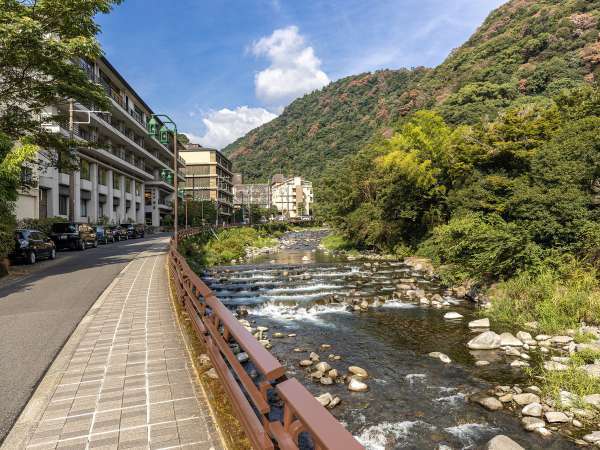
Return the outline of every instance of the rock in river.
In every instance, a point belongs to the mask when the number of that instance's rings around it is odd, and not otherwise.
[[[523,406],[528,405],[534,403],[540,403],[540,398],[538,395],[530,393],[524,393],[513,396],[513,399],[518,405]]]
[[[444,319],[454,320],[455,319],[460,319],[464,316],[456,312],[449,312],[444,315]]]
[[[489,441],[484,448],[486,450],[525,450],[524,448],[514,441],[508,437],[504,435],[498,435]]]
[[[552,412],[547,412],[545,415],[546,420],[550,423],[565,423],[569,422],[569,417],[565,414],[563,412],[551,411]]]
[[[545,427],[545,421],[542,419],[534,417],[524,417],[521,422],[523,427],[526,431],[533,431],[539,428],[541,428]]]
[[[522,409],[522,415],[525,416],[537,417],[541,417],[543,412],[542,405],[539,403],[535,402],[527,405]]]
[[[366,370],[360,367],[356,366],[350,366],[348,369],[349,372],[354,375],[360,378],[365,379],[369,376]]]
[[[432,352],[427,355],[429,356],[438,359],[446,364],[451,363],[451,359],[445,354],[440,352]]]
[[[314,367],[318,370],[324,373],[329,372],[327,371],[331,370],[331,366],[326,362],[320,362]]]
[[[366,392],[368,389],[368,385],[354,378],[352,378],[349,383],[348,386],[348,390],[352,391],[353,392]]]
[[[593,378],[600,378],[600,364],[590,364],[583,366],[582,369],[587,372],[588,375]]]
[[[471,399],[485,408],[491,411],[495,411],[503,409],[503,404],[497,398],[489,396],[490,397],[482,396],[475,396]]]
[[[474,320],[470,322],[469,322],[468,326],[471,328],[489,328],[490,326],[490,321],[487,317],[482,319]]]
[[[600,431],[595,431],[583,437],[583,438],[586,442],[593,443],[599,443],[600,441]]]
[[[326,393],[314,398],[323,406],[325,407],[329,405],[333,400],[333,398],[331,394],[330,393]]]
[[[500,348],[501,340],[500,336],[495,333],[491,331],[487,331],[477,336],[467,343],[467,347],[473,350],[488,350]]]
[[[518,339],[510,333],[506,332],[507,333],[503,333],[500,335],[501,343],[500,341],[500,346],[510,346],[519,347],[523,346],[523,342],[522,341]]]

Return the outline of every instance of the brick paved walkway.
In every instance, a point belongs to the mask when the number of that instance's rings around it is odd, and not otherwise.
[[[204,396],[198,384],[170,301],[165,253],[163,245],[160,250],[148,251],[141,254],[119,275],[91,310],[56,360],[63,359],[52,366],[46,377],[54,382],[42,382],[16,426],[24,430],[19,441],[10,436],[3,447],[41,449],[67,448],[72,449],[177,449],[218,449],[222,446]]]

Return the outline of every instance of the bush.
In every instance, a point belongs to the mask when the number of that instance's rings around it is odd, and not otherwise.
[[[62,223],[68,221],[61,217],[48,217],[50,218],[32,219],[24,219],[19,222],[18,227],[21,228],[25,228],[34,229],[42,232],[46,234],[50,234],[53,223]]]
[[[488,281],[500,278],[508,278],[526,267],[535,267],[541,263],[541,249],[531,242],[523,230],[514,224],[507,223],[499,217],[494,215],[483,216],[478,214],[468,214],[462,217],[452,219],[448,224],[436,227],[431,237],[421,245],[418,251],[419,255],[431,258],[435,265],[440,266],[440,273],[445,282],[452,285],[459,284],[467,280],[480,281]]]
[[[486,313],[492,320],[513,325],[522,325],[526,322],[538,321],[540,331],[550,333],[559,332],[569,328],[577,328],[581,322],[592,323],[600,323],[600,287],[595,270],[571,259],[563,262],[556,267],[549,263],[537,273],[523,272],[509,280],[498,284],[490,291],[491,307]]]
[[[333,251],[342,251],[351,250],[353,247],[351,243],[346,239],[342,236],[337,234],[328,234],[320,243],[327,249]]]

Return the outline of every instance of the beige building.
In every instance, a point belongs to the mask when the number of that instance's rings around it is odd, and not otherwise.
[[[71,176],[56,169],[33,166],[23,168],[22,176],[28,178],[34,187],[20,193],[16,206],[17,219],[31,218],[60,217],[69,218],[71,205],[75,205],[72,217],[77,222],[95,223],[101,220],[110,223],[145,223],[159,227],[166,216],[173,214],[172,203],[174,196],[172,178],[167,175],[173,166],[172,141],[166,146],[147,134],[146,124],[154,112],[110,63],[106,58],[101,58],[93,62],[80,61],[80,65],[92,80],[103,86],[110,98],[110,110],[105,112],[95,112],[80,104],[74,103],[74,137],[83,144],[79,149],[80,169]],[[59,113],[68,115],[69,106],[66,102],[60,106],[47,109],[50,117]],[[50,131],[68,136],[70,131],[50,122],[46,126]],[[184,161],[180,158],[179,180],[184,181]],[[44,160],[46,155],[41,151],[39,157]]]
[[[203,147],[197,144],[187,144],[180,154],[185,161],[186,167],[185,180],[185,197],[189,199],[215,201],[221,222],[229,222],[233,212],[232,163],[219,150]]]
[[[312,183],[298,176],[287,178],[275,175],[271,187],[271,202],[277,209],[282,216],[291,219],[303,216],[310,216],[312,213],[312,206],[314,201]]]
[[[270,184],[264,183],[243,183],[243,174],[235,173],[233,177],[233,186],[234,204],[235,208],[239,208],[243,206],[249,206],[256,205],[262,208],[269,209],[271,206],[271,188]]]

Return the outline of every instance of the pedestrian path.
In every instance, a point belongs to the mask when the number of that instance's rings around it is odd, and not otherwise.
[[[170,300],[164,243],[158,248],[142,253],[125,268],[107,289],[88,313],[56,359],[5,442],[2,448],[53,449],[221,449],[222,445],[205,397],[198,383]]]

